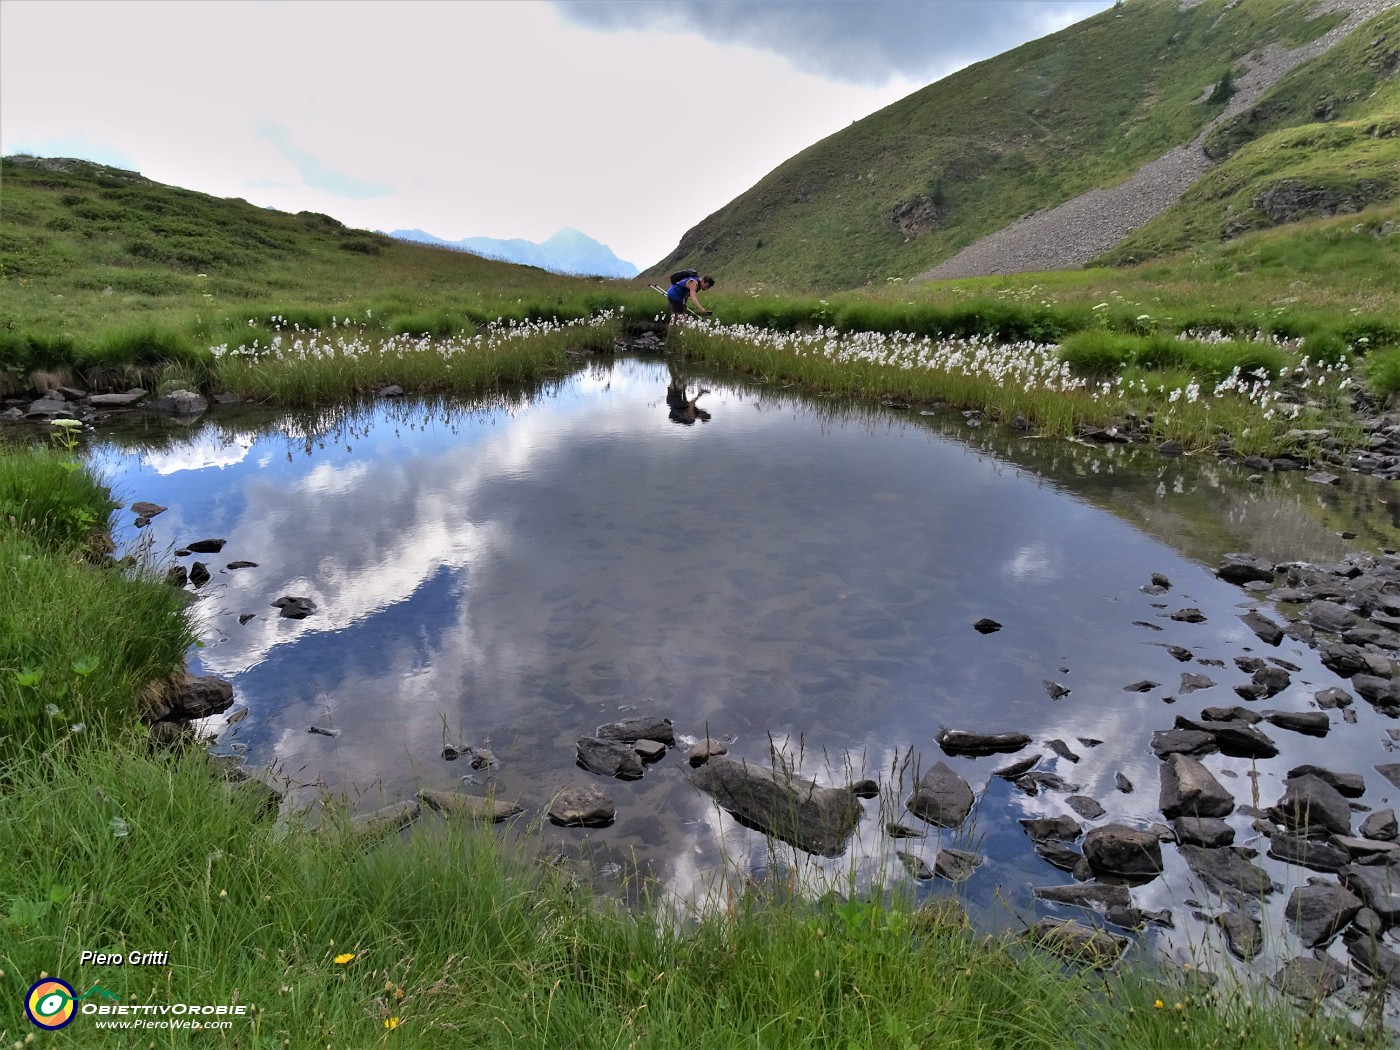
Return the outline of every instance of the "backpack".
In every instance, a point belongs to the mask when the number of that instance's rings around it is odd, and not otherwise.
[[[674,285],[686,280],[694,278],[698,279],[701,275],[697,270],[691,269],[685,269],[674,272],[670,276],[670,284]]]

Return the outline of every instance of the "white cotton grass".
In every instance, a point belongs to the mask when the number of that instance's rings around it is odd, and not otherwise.
[[[1008,419],[1021,414],[1048,434],[1068,435],[1081,423],[1103,425],[1129,416],[1148,422],[1154,437],[1173,437],[1197,448],[1230,436],[1240,450],[1280,451],[1290,424],[1304,414],[1316,420],[1346,397],[1352,382],[1347,366],[1302,358],[1273,375],[1263,368],[1248,372],[1238,366],[1217,383],[1182,371],[1158,372],[1128,362],[1111,376],[1090,378],[1075,374],[1055,343],[1001,342],[991,337],[937,338],[900,333],[844,332],[823,327],[801,332],[780,332],[748,325],[690,326],[687,332],[701,333],[700,356],[727,359],[745,370],[856,394],[948,401],[961,407],[993,411]],[[1192,332],[1183,337],[1214,345],[1243,343],[1217,332]],[[1298,341],[1259,336],[1250,343],[1268,343],[1286,353],[1296,352]],[[713,356],[704,347],[721,343],[743,348],[735,352]]]
[[[423,392],[478,389],[501,380],[525,380],[563,371],[569,351],[611,345],[615,318],[610,310],[589,317],[573,320],[501,320],[445,338],[424,334],[384,335],[367,330],[351,318],[333,320],[330,329],[304,329],[276,315],[267,320],[274,334],[234,345],[227,343],[209,347],[221,385],[247,396],[266,396],[288,403],[312,403],[332,397],[364,393],[394,382]]]

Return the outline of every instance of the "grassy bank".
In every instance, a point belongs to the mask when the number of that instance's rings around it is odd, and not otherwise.
[[[577,890],[564,872],[523,862],[486,831],[434,821],[406,840],[364,841],[339,825],[312,836],[251,819],[252,801],[212,779],[202,756],[151,757],[136,740],[117,737],[99,749],[62,748],[6,766],[0,830],[9,846],[0,862],[0,897],[7,905],[5,948],[0,949],[0,1037],[7,1046],[31,1030],[19,1010],[25,989],[43,973],[62,977],[81,995],[95,984],[129,1004],[238,1003],[250,1009],[230,1030],[203,1032],[203,1044],[249,1047],[543,1047],[1064,1047],[1323,1046],[1341,1028],[1277,1002],[1262,991],[1212,991],[1189,974],[1163,975],[1069,967],[1015,939],[986,939],[968,930],[951,895],[918,909],[906,901],[800,901],[761,891],[675,925]],[[185,1045],[189,1034],[99,1035],[91,1017],[78,1016],[69,1032],[87,1046]],[[170,952],[166,965],[139,968],[84,965],[80,952]]]
[[[74,734],[96,735],[132,720],[135,701],[145,686],[179,666],[193,638],[186,617],[183,594],[156,581],[142,568],[113,563],[103,550],[114,504],[106,489],[65,450],[41,448],[0,455],[0,589],[6,595],[0,611],[0,757],[28,753]]]

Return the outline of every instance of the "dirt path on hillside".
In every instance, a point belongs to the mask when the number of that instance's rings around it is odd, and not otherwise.
[[[1237,91],[1223,112],[1204,127],[1196,139],[1143,166],[1125,182],[1108,189],[1093,189],[1054,208],[1022,217],[1000,231],[978,240],[942,263],[914,277],[916,281],[992,275],[1079,267],[1105,252],[1170,206],[1213,165],[1202,147],[1214,127],[1246,110],[1260,95],[1295,67],[1324,53],[1369,17],[1400,4],[1400,0],[1321,0],[1315,12],[1347,11],[1347,20],[1318,39],[1293,50],[1272,44],[1245,57],[1247,72],[1237,79]],[[1193,6],[1191,0],[1180,0],[1183,7]]]

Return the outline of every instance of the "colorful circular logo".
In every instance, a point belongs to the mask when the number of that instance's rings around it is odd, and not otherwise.
[[[56,978],[46,978],[33,984],[27,994],[25,1004],[26,1014],[32,1023],[45,1030],[58,1030],[71,1023],[76,1011],[74,989],[64,981]]]

